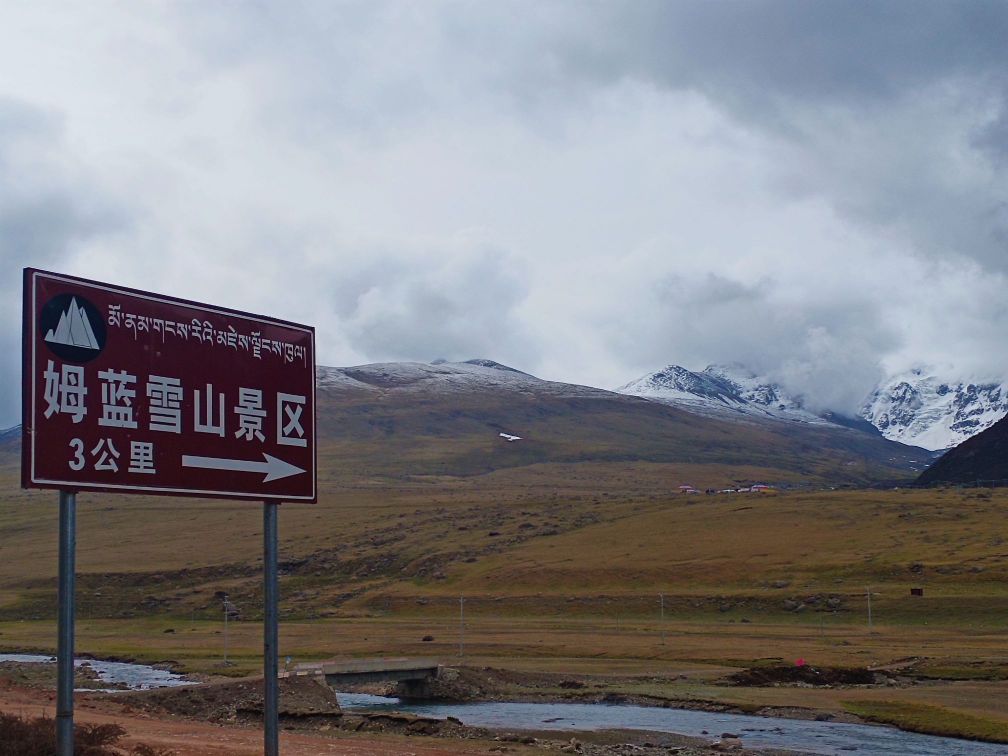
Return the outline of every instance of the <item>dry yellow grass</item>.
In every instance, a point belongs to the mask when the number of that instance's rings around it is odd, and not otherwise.
[[[764,589],[782,581],[796,591],[823,590],[864,593],[867,586],[903,594],[910,585],[927,587],[926,596],[1004,597],[1008,575],[1008,529],[1002,521],[1007,496],[1000,491],[990,498],[977,498],[975,492],[902,490],[756,495],[683,496],[635,506],[618,521],[601,523],[548,539],[535,540],[485,561],[476,569],[455,566],[458,587],[494,586],[511,592],[610,589],[633,591],[700,593]]]
[[[1008,492],[890,490],[793,492],[774,495],[683,496],[674,492],[680,483],[719,486],[734,479],[766,477],[768,469],[638,463],[538,464],[474,477],[426,476],[381,479],[350,475],[325,482],[318,505],[284,505],[280,512],[282,618],[280,654],[302,660],[339,655],[433,655],[447,662],[458,659],[459,595],[465,595],[465,660],[477,664],[641,676],[684,677],[660,694],[742,704],[802,705],[838,709],[855,700],[904,703],[972,714],[1004,725],[1005,677],[858,691],[730,688],[716,682],[729,667],[802,657],[816,664],[863,666],[917,656],[954,677],[1001,669],[1008,663],[1003,637],[1008,609],[1008,529],[1004,521]],[[261,665],[260,593],[261,511],[259,504],[81,494],[78,507],[78,649],[96,654],[177,660],[193,670],[251,672]],[[56,494],[19,491],[8,469],[0,500],[0,648],[52,649],[55,642]],[[250,621],[231,623],[229,643],[235,671],[215,667],[224,649],[217,590],[233,595]],[[865,591],[871,585],[874,627],[869,632]],[[665,596],[666,623],[659,622],[659,592]],[[924,598],[909,597],[910,586],[924,587]]]

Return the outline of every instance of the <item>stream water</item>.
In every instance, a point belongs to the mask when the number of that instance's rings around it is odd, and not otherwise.
[[[132,690],[137,690],[193,684],[180,675],[146,665],[85,659],[75,659],[75,666],[90,665],[98,675],[101,681],[113,685],[125,685]],[[30,654],[0,654],[0,662],[39,663],[55,663],[55,657]]]
[[[988,756],[1008,754],[1008,745],[990,744],[909,733],[888,727],[760,717],[732,714],[611,704],[472,703],[468,704],[437,704],[402,702],[398,699],[367,695],[338,693],[340,705],[349,710],[396,711],[437,718],[454,717],[469,725],[502,729],[545,730],[568,730],[630,729],[673,733],[715,739],[728,732],[740,736],[745,747],[787,749],[818,754],[878,754],[906,756]]]
[[[574,731],[578,730],[627,729],[674,733],[714,739],[729,732],[741,737],[746,747],[787,749],[818,754],[910,755],[919,756],[1008,756],[1008,745],[990,744],[909,733],[888,727],[760,717],[732,714],[612,704],[488,703],[451,704],[403,702],[398,699],[361,694],[338,693],[340,705],[348,710],[395,711],[436,718],[454,717],[468,725],[500,729]],[[193,684],[179,675],[143,664],[77,659],[75,665],[89,664],[103,681],[111,685],[123,684],[134,690]],[[28,654],[0,654],[0,662],[55,663],[54,657]]]

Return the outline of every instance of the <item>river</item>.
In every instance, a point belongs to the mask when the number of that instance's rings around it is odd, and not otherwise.
[[[113,685],[123,685],[132,690],[139,690],[192,684],[192,682],[177,674],[146,665],[138,664],[87,659],[75,659],[75,666],[90,665],[95,671],[101,681]],[[55,657],[30,654],[0,654],[0,662],[37,663],[55,663]],[[120,688],[109,688],[113,692]]]
[[[1008,745],[990,744],[904,732],[890,727],[749,716],[744,715],[616,704],[482,703],[452,704],[402,702],[398,699],[358,694],[338,693],[340,704],[347,710],[396,711],[437,718],[454,717],[468,725],[498,729],[547,730],[563,731],[613,729],[644,730],[713,738],[729,732],[740,736],[746,748],[788,749],[818,754],[839,754],[941,756],[1006,756]]]
[[[564,731],[612,729],[625,729],[675,733],[698,737],[716,738],[726,731],[740,736],[747,748],[788,749],[818,754],[901,756],[1008,756],[1008,745],[990,744],[909,733],[890,727],[749,716],[744,715],[616,704],[518,703],[495,702],[455,704],[403,702],[398,699],[361,694],[338,693],[340,705],[347,710],[395,711],[436,718],[454,717],[471,726],[504,729]],[[104,682],[137,690],[193,684],[182,676],[146,665],[77,658],[75,665],[89,664]],[[55,657],[29,654],[0,654],[0,662],[54,663]]]

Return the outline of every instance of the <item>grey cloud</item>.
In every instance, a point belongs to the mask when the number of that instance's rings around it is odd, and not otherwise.
[[[263,80],[262,120],[311,140],[333,128],[369,143],[393,142],[418,124],[488,110],[523,119],[527,128],[553,135],[562,133],[567,119],[576,120],[597,91],[634,80],[665,90],[697,92],[731,115],[743,129],[759,129],[779,140],[779,191],[787,195],[823,197],[849,220],[909,239],[918,254],[941,257],[967,255],[996,270],[1008,267],[1002,246],[1008,235],[1008,178],[1004,158],[1008,60],[1002,50],[1008,35],[1008,10],[1002,2],[921,3],[772,0],[716,2],[643,0],[638,2],[468,4],[449,2],[419,8],[395,3],[301,4],[298,12],[226,6],[186,7],[184,18],[195,12],[193,46],[218,65],[234,69],[266,56],[282,73]]]
[[[188,31],[185,41],[214,66],[230,71],[267,58],[285,74],[260,83],[276,97],[283,92],[298,100],[297,115],[328,113],[334,123],[382,126],[404,116],[428,115],[459,100],[534,102],[558,111],[584,87],[608,86],[631,77],[663,87],[696,90],[752,119],[762,113],[783,128],[790,114],[769,115],[796,104],[849,105],[858,108],[887,107],[904,96],[945,80],[985,91],[1008,84],[1008,66],[1002,44],[1008,36],[1008,11],[997,1],[852,3],[840,0],[812,3],[795,0],[730,0],[726,2],[642,0],[634,3],[590,2],[530,2],[493,5],[443,2],[420,7],[391,3],[290,3],[281,11],[267,5],[245,6],[194,5],[179,9],[177,23]]]
[[[1008,168],[1008,107],[1002,104],[1000,111],[985,125],[976,131],[973,138],[973,145],[979,150],[983,152],[1003,170]],[[1002,103],[1008,102],[1008,96],[1002,95]]]
[[[0,98],[0,257],[11,267],[50,265],[68,256],[73,241],[89,237],[123,224],[124,220],[105,200],[98,198],[68,166],[73,163],[63,142],[62,123],[58,117],[22,102]]]
[[[883,375],[878,356],[899,343],[898,335],[886,325],[880,309],[867,298],[854,304],[825,295],[821,301],[803,297],[801,301],[791,304],[770,278],[745,284],[712,273],[699,278],[672,276],[655,285],[651,307],[642,309],[643,320],[619,323],[622,329],[645,337],[634,340],[641,363],[658,365],[672,357],[690,369],[701,369],[708,364],[738,362],[781,383],[792,394],[803,396],[811,409],[854,413],[865,396]],[[623,350],[634,345],[623,343]]]
[[[21,268],[26,267],[59,268],[78,251],[80,243],[121,226],[122,219],[99,199],[83,179],[68,174],[67,164],[72,162],[66,155],[59,118],[21,102],[0,98],[0,257],[8,271],[0,296],[6,323],[21,322]],[[17,422],[20,416],[20,362],[12,357],[3,361],[0,371],[0,424],[8,426]],[[0,350],[7,355],[20,355],[20,332],[7,327],[0,336]]]
[[[1005,172],[1008,64],[1002,48],[1008,35],[1008,8],[1000,2],[851,3],[766,0],[762,2],[649,2],[597,6],[610,34],[591,33],[567,42],[570,75],[615,81],[623,77],[639,78],[665,88],[697,90],[746,124],[774,134],[784,142],[782,169],[786,181],[806,194],[825,196],[841,213],[858,222],[880,226],[909,238],[920,254],[942,256],[969,255],[991,269],[1005,269],[1004,239],[1008,236],[1008,176]]]
[[[381,3],[135,5],[107,15],[89,47],[70,46],[59,31],[35,20],[41,42],[0,45],[8,68],[28,58],[44,62],[7,87],[67,115],[0,107],[0,206],[5,260],[86,271],[85,257],[96,254],[121,282],[317,324],[322,361],[491,357],[557,379],[615,384],[670,361],[696,366],[739,359],[838,409],[849,409],[885,362],[964,356],[951,342],[982,355],[970,369],[992,369],[1000,337],[962,313],[992,270],[1008,270],[1005,112],[1007,11],[1001,3],[659,2]],[[115,222],[96,184],[116,193],[137,223],[110,241]],[[92,185],[62,141],[63,116],[100,182]],[[942,258],[969,274],[943,289],[925,272]],[[123,113],[114,122],[95,117],[96,104],[122,103]],[[928,322],[943,338],[912,337]],[[94,65],[102,84],[76,76]],[[485,243],[456,242],[470,232]]]
[[[581,4],[573,14],[563,4],[538,4],[526,19],[531,28],[507,23],[506,14],[452,13],[445,24],[452,38],[479,70],[481,54],[499,63],[487,73],[494,92],[502,90],[541,121],[544,110],[556,119],[571,103],[585,102],[584,90],[635,80],[666,90],[697,92],[731,115],[743,128],[761,130],[779,140],[780,189],[784,195],[822,197],[849,220],[907,239],[919,254],[934,257],[970,256],[992,270],[1008,270],[1004,246],[1008,233],[1008,172],[1004,155],[1008,153],[1008,60],[1002,51],[1008,34],[1008,8],[1001,2],[852,3],[839,0],[811,3],[797,0],[650,2]]]
[[[800,0],[729,0],[725,2],[644,0],[627,4],[599,1],[574,4],[559,2],[512,3],[497,7],[445,2],[437,6],[435,29],[453,63],[469,66],[461,77],[479,75],[492,94],[505,91],[517,101],[558,102],[553,93],[567,101],[579,86],[608,86],[630,77],[652,82],[661,87],[697,90],[743,112],[748,119],[759,113],[771,121],[780,117],[772,114],[790,101],[883,105],[938,80],[964,79],[985,85],[1005,81],[1008,68],[1003,53],[1003,41],[1008,35],[1008,15],[1003,4],[995,1],[902,3],[898,2],[851,3],[841,0],[811,3]]]
[[[99,233],[117,224],[112,215],[93,215],[88,208],[82,207],[79,199],[54,186],[42,194],[7,198],[0,191],[0,257],[16,268],[51,266],[66,258],[71,251],[73,242]]]
[[[1003,75],[1006,69],[1002,43],[1008,33],[1008,16],[1001,2],[852,3],[839,0],[811,3],[794,0],[665,3],[656,1],[619,5],[614,22],[629,33],[612,35],[617,59],[633,61],[633,70],[672,86],[714,87],[734,99],[755,103],[773,96],[817,100],[892,100],[910,89],[948,77]]]
[[[410,258],[409,254],[387,252],[372,253],[357,270],[341,270],[326,277],[332,281],[333,307],[339,319],[339,326],[350,346],[370,360],[404,359],[426,361],[438,357],[454,360],[485,356],[526,366],[535,360],[537,347],[517,315],[530,286],[513,259],[500,249],[464,244],[444,247],[439,254]]]
[[[823,196],[841,213],[859,223],[872,225],[910,240],[919,254],[943,257],[966,255],[993,269],[1005,270],[1004,240],[1008,235],[1008,176],[1003,158],[1008,62],[1003,53],[1003,40],[1008,37],[1008,10],[1002,3],[855,3],[749,2],[631,5],[628,45],[615,50],[623,70],[669,87],[697,89],[745,122],[774,134],[787,146],[781,174],[806,194]]]

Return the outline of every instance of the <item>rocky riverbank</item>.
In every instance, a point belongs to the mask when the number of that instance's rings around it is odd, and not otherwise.
[[[282,729],[320,733],[349,733],[447,738],[490,744],[487,750],[500,753],[546,751],[586,754],[590,756],[654,756],[673,753],[683,756],[697,756],[728,751],[743,754],[748,753],[741,739],[731,733],[712,734],[710,738],[695,738],[673,734],[617,730],[571,734],[552,731],[501,731],[465,725],[456,718],[439,719],[392,712],[348,712],[341,709],[333,690],[313,677],[292,677],[280,680],[280,719]],[[175,716],[233,726],[258,726],[262,720],[263,704],[262,683],[260,679],[217,683],[188,687],[124,693],[112,698],[129,714],[140,712],[148,716]],[[453,680],[457,685],[463,677],[470,682],[488,677],[468,669]]]

